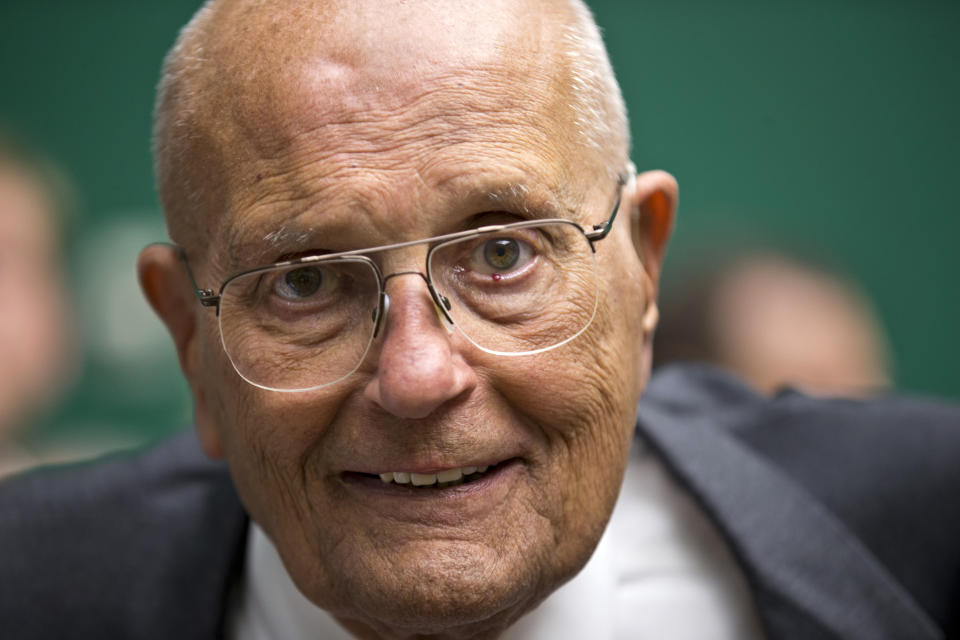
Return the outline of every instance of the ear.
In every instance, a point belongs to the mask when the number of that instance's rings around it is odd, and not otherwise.
[[[141,288],[151,306],[166,326],[173,340],[181,368],[190,386],[194,400],[194,411],[197,432],[206,453],[212,458],[222,458],[222,448],[219,436],[213,423],[199,374],[202,362],[197,335],[197,309],[200,308],[194,293],[194,287],[185,265],[173,245],[153,244],[144,249],[138,258],[137,269]]]
[[[649,171],[638,175],[625,187],[624,199],[629,208],[631,234],[634,247],[649,278],[647,295],[650,302],[643,318],[644,329],[650,334],[655,327],[658,319],[658,311],[655,303],[659,279],[668,241],[673,228],[678,198],[678,184],[673,176],[663,171]]]

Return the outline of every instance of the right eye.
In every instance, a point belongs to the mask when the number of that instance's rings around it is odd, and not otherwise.
[[[497,236],[483,241],[474,248],[468,262],[475,273],[505,275],[520,271],[530,263],[535,257],[534,250],[530,243],[518,237],[504,236]]]
[[[314,265],[309,265],[289,270],[279,276],[275,281],[273,287],[274,292],[281,298],[290,302],[305,302],[329,293],[337,287],[337,277],[334,271]]]

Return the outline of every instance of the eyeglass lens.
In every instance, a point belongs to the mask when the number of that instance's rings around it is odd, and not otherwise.
[[[544,351],[572,339],[589,326],[597,307],[597,269],[591,245],[577,225],[561,222],[550,222],[509,228],[441,243],[430,251],[427,269],[436,292],[449,300],[449,315],[463,335],[480,349],[494,354],[515,355]],[[380,290],[378,274],[370,262],[355,256],[263,270],[230,279],[220,296],[220,325],[224,348],[239,374],[258,387],[281,390],[305,390],[339,382],[360,366],[373,340]]]

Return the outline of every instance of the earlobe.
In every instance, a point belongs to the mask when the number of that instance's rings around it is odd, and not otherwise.
[[[649,171],[638,175],[628,187],[624,198],[629,207],[631,234],[634,246],[647,272],[655,284],[657,284],[668,241],[673,228],[678,198],[678,185],[672,175],[662,171]]]

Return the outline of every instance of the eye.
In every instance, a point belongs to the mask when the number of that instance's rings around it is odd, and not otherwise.
[[[287,271],[278,278],[273,287],[276,294],[285,300],[293,302],[305,301],[319,293],[327,293],[336,287],[336,274],[330,270],[315,266],[304,266]]]
[[[475,248],[471,257],[472,268],[483,273],[500,272],[508,272],[525,266],[533,256],[533,251],[529,244],[519,239],[510,237],[495,237],[484,242]]]

